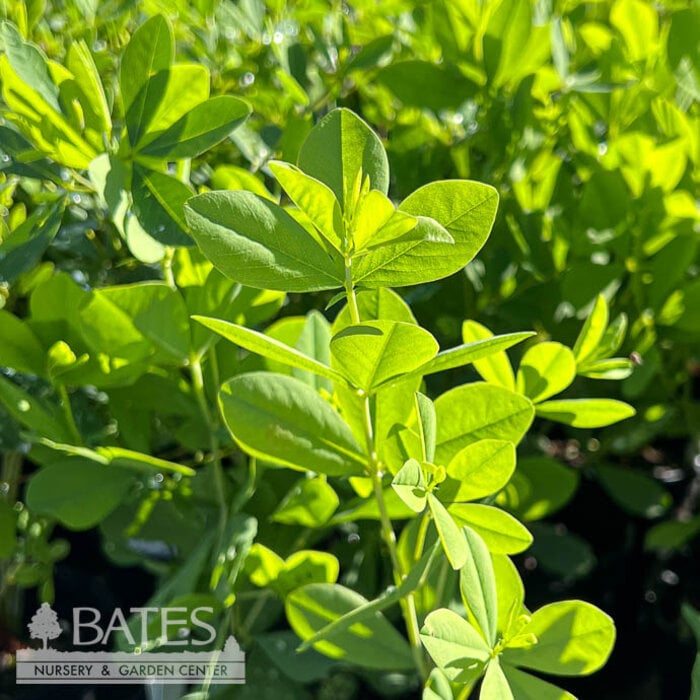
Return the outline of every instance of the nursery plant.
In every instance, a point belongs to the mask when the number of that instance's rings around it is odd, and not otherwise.
[[[533,4],[526,2],[428,4],[398,0],[385,10],[365,1],[329,10],[327,3],[178,3],[177,11],[156,1],[139,8],[149,18],[132,33],[137,10],[120,3],[108,21],[83,3],[11,4],[0,37],[2,220],[0,238],[0,443],[4,451],[0,501],[0,626],[22,636],[23,600],[61,603],[56,576],[81,532],[96,529],[111,570],[140,565],[157,583],[141,595],[152,606],[213,607],[218,648],[232,632],[248,652],[248,684],[240,689],[204,687],[191,697],[356,696],[567,698],[592,686],[553,677],[587,675],[603,667],[616,641],[611,616],[578,598],[577,582],[597,576],[592,549],[582,537],[546,520],[585,491],[589,513],[605,511],[586,489],[597,483],[628,518],[605,535],[632,550],[645,522],[671,513],[645,535],[660,568],[698,533],[691,484],[685,496],[634,466],[658,441],[687,440],[685,460],[692,463],[697,405],[691,384],[697,332],[693,302],[696,289],[697,71],[688,28],[697,20],[696,8],[653,9],[644,2]],[[697,616],[689,603],[682,612],[692,630]]]

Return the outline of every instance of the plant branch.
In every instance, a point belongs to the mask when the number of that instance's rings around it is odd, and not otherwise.
[[[369,396],[363,392],[362,396],[363,406],[363,427],[366,441],[369,471],[372,479],[374,491],[380,514],[381,534],[388,549],[392,566],[395,584],[400,585],[406,575],[398,555],[396,538],[383,495],[382,482],[383,475],[376,450],[374,430]],[[414,596],[411,592],[400,602],[415,663],[423,681],[427,679],[428,673],[420,637]],[[352,257],[345,256],[345,288],[348,306],[352,321],[356,324],[362,323],[352,280]]]
[[[189,366],[193,390],[208,431],[214,476],[216,496],[219,509],[219,545],[216,551],[220,549],[225,531],[228,516],[227,501],[227,488],[222,464],[219,455],[219,447],[216,435],[216,422],[210,410],[205,391],[202,366],[199,358],[192,354]]]
[[[353,284],[352,275],[352,258],[346,255],[345,262],[345,288],[348,307],[353,323],[358,325],[361,321],[358,304]]]
[[[398,554],[396,537],[386,505],[383,493],[382,480],[383,475],[376,452],[369,396],[364,395],[363,399],[364,407],[364,418],[363,422],[369,458],[369,464],[375,496],[379,510],[382,537],[388,549],[394,575],[395,585],[400,585],[407,574],[402,565]],[[427,679],[428,673],[419,634],[419,629],[415,601],[413,593],[409,593],[401,602],[401,606],[415,663],[423,681]]]
[[[174,248],[167,246],[161,263],[164,277],[164,280],[171,289],[176,290],[177,288],[176,282],[174,276],[172,265],[174,253]]]

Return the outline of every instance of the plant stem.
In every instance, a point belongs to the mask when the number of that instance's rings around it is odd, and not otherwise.
[[[396,538],[386,506],[383,494],[382,481],[382,473],[375,449],[370,401],[368,396],[364,396],[364,426],[375,498],[378,505],[380,516],[381,533],[390,555],[396,585],[400,585],[406,575],[398,555]],[[415,601],[413,593],[409,593],[401,602],[401,606],[415,663],[423,681],[427,679],[427,670],[419,635],[419,631]]]
[[[255,491],[257,476],[257,461],[255,457],[249,457],[248,462],[248,471],[246,479],[243,485],[236,496],[232,501],[231,512],[236,513],[242,510],[245,505],[253,495]]]
[[[383,475],[376,450],[370,400],[368,395],[363,393],[363,421],[368,457],[368,465],[380,514],[381,533],[389,552],[396,586],[400,585],[406,575],[398,555],[396,538],[383,495],[382,482]],[[427,679],[428,674],[420,638],[414,595],[410,593],[400,603],[415,663],[423,681]],[[357,324],[362,323],[352,280],[352,257],[345,256],[345,288],[349,312],[353,323]]]
[[[186,158],[181,160],[177,161],[176,168],[176,174],[178,179],[185,184],[189,184],[190,179],[191,165],[191,158]]]
[[[164,278],[164,280],[171,289],[177,290],[177,287],[172,267],[174,252],[174,248],[167,246],[162,261],[162,267]]]
[[[351,257],[345,257],[345,288],[347,299],[348,307],[353,323],[358,325],[361,321],[358,304],[352,280],[352,261]]]
[[[0,482],[7,483],[8,489],[4,499],[13,507],[17,499],[22,462],[22,455],[20,452],[8,451],[3,455],[2,474],[0,478]]]
[[[190,358],[190,372],[193,390],[208,431],[214,476],[216,496],[219,509],[219,544],[217,553],[221,546],[227,522],[227,488],[222,464],[218,454],[218,442],[216,436],[216,424],[209,408],[204,386],[204,381],[201,362],[199,358],[193,354]]]
[[[76,445],[82,445],[83,441],[76,424],[69,397],[66,387],[60,384],[57,389],[60,399],[61,404],[68,428]]]
[[[429,511],[426,509],[422,516],[417,535],[413,558],[414,563],[419,560],[423,553],[427,531],[430,521]]]

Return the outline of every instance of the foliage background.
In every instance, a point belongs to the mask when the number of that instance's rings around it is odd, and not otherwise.
[[[533,606],[557,598],[580,597],[600,605],[615,618],[620,636],[610,664],[596,676],[569,685],[583,697],[687,698],[695,646],[680,605],[700,606],[696,567],[700,454],[700,280],[698,276],[698,193],[700,149],[700,7],[697,2],[507,0],[481,3],[469,0],[361,2],[189,2],[97,3],[81,2],[5,2],[3,12],[51,58],[63,63],[70,46],[82,38],[91,50],[111,104],[117,91],[118,59],[136,25],[160,12],[172,19],[179,61],[202,63],[211,72],[211,95],[239,95],[252,106],[252,117],[229,138],[190,164],[194,187],[276,187],[265,164],[272,156],[295,162],[300,145],[316,118],[335,105],[353,108],[381,133],[391,162],[391,195],[398,200],[425,182],[458,176],[494,184],[502,198],[490,243],[465,271],[437,284],[401,290],[420,321],[446,346],[460,342],[462,320],[475,319],[497,332],[533,329],[541,336],[572,345],[599,292],[608,300],[613,318],[626,313],[628,329],[621,354],[635,358],[636,370],[620,383],[584,379],[572,393],[623,398],[637,407],[637,417],[605,430],[576,430],[539,420],[523,450],[555,458],[578,476],[578,488],[566,506],[530,526],[537,541],[518,561]],[[72,174],[42,189],[35,179],[18,179],[6,129],[0,144],[9,157],[2,164],[2,270],[7,310],[26,318],[30,291],[55,269],[70,273],[80,284],[95,287],[162,278],[160,265],[138,261],[117,233],[111,216],[90,192],[71,191]],[[144,601],[154,581],[140,569],[118,568],[143,562],[132,554],[121,559],[92,531],[78,533],[58,527],[50,540],[69,540],[72,552],[26,585],[45,585],[54,577],[57,600],[68,608],[77,580],[126,606]],[[10,269],[11,234],[33,213],[63,197],[54,234],[37,243],[34,267],[15,277]],[[160,430],[149,437],[152,453],[189,457],[202,447],[197,424],[155,412]],[[102,440],[110,419],[102,397],[84,387],[70,393],[81,433]],[[332,295],[271,299],[261,316],[245,311],[251,323],[323,309]],[[340,697],[355,697],[368,681],[331,671],[318,692]],[[22,444],[17,423],[7,414],[1,424],[2,447],[13,455]],[[52,395],[40,381],[13,377],[37,396]],[[469,373],[428,384],[435,395]],[[258,498],[276,498],[290,486],[282,481]],[[164,571],[163,563],[146,561],[150,573]],[[36,608],[29,586],[27,611]]]

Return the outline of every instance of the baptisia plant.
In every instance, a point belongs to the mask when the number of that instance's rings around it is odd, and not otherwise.
[[[582,601],[556,602],[532,613],[525,607],[522,580],[508,556],[525,550],[533,540],[527,529],[496,500],[516,470],[516,448],[538,412],[548,419],[588,426],[609,424],[634,413],[622,402],[546,401],[572,383],[577,372],[577,357],[590,361],[586,353],[553,343],[531,345],[515,378],[504,351],[534,335],[526,331],[495,336],[483,327],[466,323],[464,345],[441,351],[435,338],[417,323],[408,305],[390,288],[431,282],[462,270],[486,242],[496,213],[498,197],[492,186],[465,180],[437,181],[420,188],[396,206],[388,196],[390,180],[387,157],[379,137],[352,112],[340,108],[329,113],[312,130],[300,150],[297,165],[274,161],[268,165],[290,201],[288,207],[249,191],[212,191],[190,198],[185,208],[186,221],[203,254],[226,276],[248,287],[302,293],[339,290],[328,306],[345,301],[332,326],[316,311],[300,327],[274,326],[265,333],[224,320],[200,316],[195,320],[240,347],[265,359],[268,369],[242,373],[223,383],[218,398],[223,419],[236,443],[257,462],[298,470],[307,476],[276,512],[278,521],[304,523],[312,494],[323,515],[316,521],[326,526],[362,519],[378,520],[394,583],[373,601],[339,582],[337,559],[321,553],[307,584],[294,577],[294,555],[285,561],[270,548],[254,544],[245,567],[253,585],[270,587],[283,601],[288,623],[303,641],[300,652],[311,647],[328,656],[369,670],[415,672],[424,683],[423,698],[466,698],[481,680],[481,698],[571,698],[570,694],[530,673],[585,676],[604,665],[616,638],[613,622],[604,612]],[[473,363],[486,381],[460,385],[432,401],[425,392],[424,377]],[[401,609],[407,640],[387,616],[394,605]],[[582,331],[580,345],[596,331],[590,323]],[[338,492],[353,492],[340,507]]]

